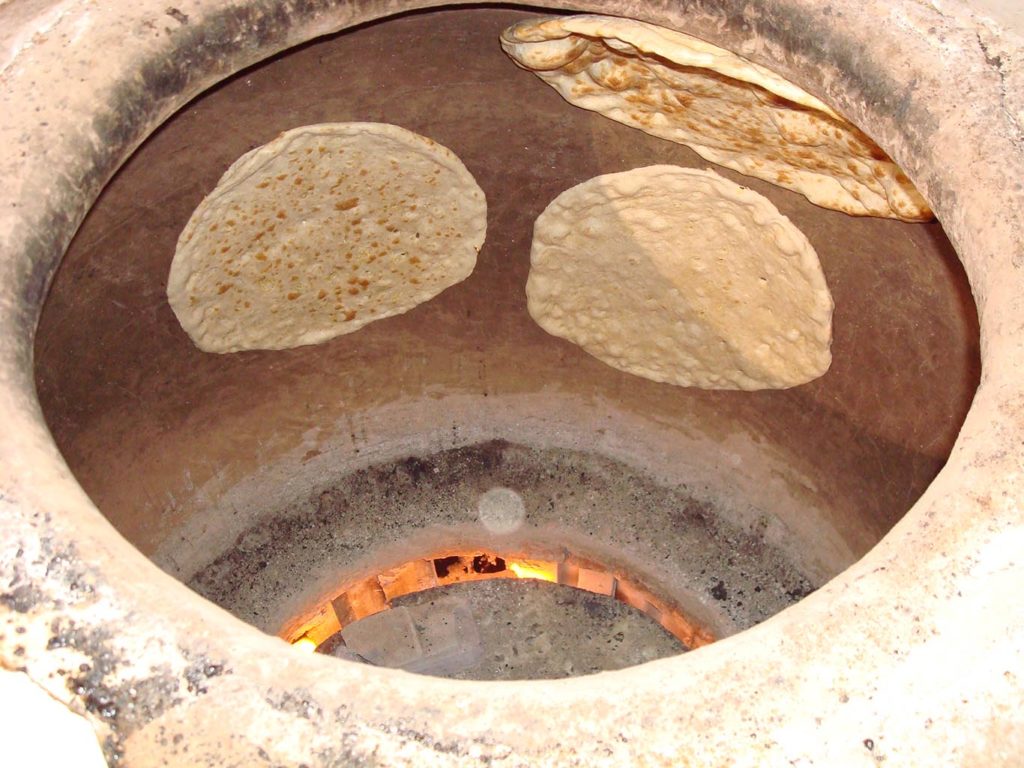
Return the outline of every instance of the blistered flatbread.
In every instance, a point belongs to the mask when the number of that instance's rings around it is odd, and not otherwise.
[[[870,138],[815,97],[771,71],[730,52],[683,33],[628,19],[588,15],[539,18],[520,22],[503,31],[500,44],[519,66],[534,72],[570,102],[656,136],[688,146],[709,161],[801,193],[815,204],[855,215],[870,215],[914,221],[931,219],[931,209],[906,176]]]
[[[597,177],[561,193],[544,211],[535,224],[527,291],[529,313],[547,332],[571,341],[610,366],[651,380],[701,388],[752,390],[793,387],[822,376],[830,366],[832,300],[816,253],[806,237],[764,197],[708,171],[661,165]]]

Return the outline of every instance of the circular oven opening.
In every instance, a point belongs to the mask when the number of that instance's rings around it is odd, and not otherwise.
[[[417,645],[421,657],[400,667],[459,675],[408,637],[410,608],[424,614],[422,588],[448,591],[448,612],[479,628],[466,600],[501,602],[527,612],[552,601],[551,594],[506,566],[498,583],[439,584],[438,562],[472,562],[541,563],[565,596],[553,605],[618,598],[623,615],[604,604],[604,632],[617,636],[616,621],[644,614],[679,640],[678,652],[741,631],[796,602],[866,553],[915,501],[942,468],[966,413],[979,377],[977,317],[963,270],[940,225],[854,217],[815,206],[796,193],[723,169],[715,171],[766,196],[807,235],[817,251],[835,301],[833,363],[825,377],[794,389],[754,392],[705,391],[649,382],[605,365],[573,345],[545,334],[525,311],[525,291],[532,225],[550,199],[593,176],[659,163],[708,168],[693,151],[569,105],[536,78],[516,68],[497,45],[501,30],[533,13],[492,7],[414,13],[363,26],[295,49],[243,72],[199,97],[169,120],[134,154],[104,191],[73,241],[50,291],[36,338],[36,381],[47,423],[77,479],[116,528],[161,568],[256,627],[299,646],[335,652],[345,629],[383,612],[352,609],[372,591],[401,643]],[[409,312],[314,347],[218,355],[202,353],[186,337],[166,302],[166,278],[176,239],[193,209],[237,156],[300,124],[375,120],[400,125],[451,147],[472,172],[489,199],[488,237],[471,278]],[[510,529],[481,510],[481,500],[494,487],[509,489],[524,505]],[[571,674],[621,666],[620,662],[565,661]],[[463,658],[486,652],[479,632],[466,631]],[[384,587],[416,571],[418,588],[392,594]],[[380,615],[370,637],[385,635]]]
[[[768,15],[708,6],[682,14],[651,8],[638,13],[771,60],[778,54],[798,82],[815,81],[913,168],[962,253],[980,308],[985,374],[949,461],[904,519],[862,558],[801,603],[758,626],[689,654],[577,680],[472,684],[302,655],[229,616],[146,563],[142,551],[185,580],[261,523],[314,509],[322,493],[340,490],[358,473],[498,440],[528,450],[577,451],[641,470],[642,479],[718,502],[717,518],[762,537],[825,582],[873,515],[850,514],[856,490],[869,506],[883,497],[851,480],[862,453],[833,475],[812,428],[823,415],[804,400],[790,410],[810,417],[797,425],[810,437],[810,472],[796,473],[801,457],[764,418],[719,392],[695,396],[747,420],[738,426],[691,418],[702,406],[651,410],[657,398],[583,379],[575,397],[512,401],[501,388],[476,397],[464,423],[487,414],[488,431],[450,430],[454,397],[443,395],[447,430],[458,438],[445,443],[429,409],[398,407],[352,421],[347,432],[362,454],[357,462],[319,440],[257,442],[264,476],[192,446],[223,471],[151,483],[150,512],[136,516],[105,498],[104,507],[139,550],[115,535],[66,470],[43,423],[31,379],[33,329],[50,276],[87,205],[130,148],[190,95],[259,58],[377,13],[367,6],[305,7],[291,19],[281,7],[242,6],[225,13],[188,9],[94,7],[53,20],[55,34],[15,38],[17,67],[5,70],[4,93],[38,110],[15,120],[20,146],[2,150],[13,172],[2,221],[15,246],[3,286],[3,411],[11,432],[0,437],[3,505],[12,534],[4,549],[4,660],[90,720],[111,759],[153,764],[235,761],[321,764],[494,759],[512,764],[668,761],[684,753],[722,760],[828,761],[1006,756],[991,734],[1004,734],[1017,683],[995,660],[1019,658],[1012,536],[1015,531],[1017,325],[1015,253],[1019,250],[1019,188],[1004,182],[1019,164],[1008,100],[1013,35],[1001,41],[998,28],[921,4],[815,8],[783,3]],[[463,549],[424,535],[342,571],[306,574],[309,608],[360,574]],[[89,57],[66,62],[84,86],[57,99],[32,81],[83,41],[101,49],[109,66],[88,68]],[[979,98],[968,112],[937,75],[952,67]],[[62,443],[76,469],[94,448],[115,462],[105,445]],[[432,434],[433,442],[359,441],[364,432],[379,437]],[[495,557],[530,558],[471,541],[469,549]],[[207,552],[166,545],[170,529],[184,542],[205,542]],[[815,38],[798,35],[790,21],[814,17]],[[200,515],[205,496],[230,513]],[[749,499],[771,499],[771,516],[745,504]],[[635,550],[611,548],[633,572]],[[55,171],[52,148],[64,151],[70,166]],[[857,29],[870,29],[878,43],[858,45]],[[131,457],[135,470],[160,463],[141,454]],[[207,409],[193,414],[194,423],[217,425]],[[938,149],[952,139],[963,153],[946,157]],[[174,417],[158,422],[162,434],[174,436]],[[893,474],[894,493],[906,492],[905,476]],[[880,475],[895,466],[875,455]],[[391,451],[369,455],[369,445],[388,445]],[[252,422],[271,412],[250,407]],[[965,737],[963,722],[982,723]],[[586,547],[562,548],[579,558]],[[594,561],[608,574],[609,557]]]

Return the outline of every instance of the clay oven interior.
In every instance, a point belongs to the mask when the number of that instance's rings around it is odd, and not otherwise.
[[[46,424],[77,482],[122,537],[160,568],[202,595],[147,587],[154,603],[210,599],[261,631],[293,641],[307,631],[306,621],[347,586],[414,560],[484,551],[601,571],[636,586],[711,640],[731,637],[799,601],[866,555],[929,487],[948,459],[980,381],[978,318],[967,277],[939,221],[921,224],[853,217],[816,207],[795,193],[716,167],[717,172],[765,195],[808,236],[819,255],[835,301],[833,366],[822,379],[787,391],[713,392],[660,385],[615,370],[538,328],[526,312],[524,294],[533,221],[553,196],[595,175],[658,163],[709,167],[697,154],[569,105],[533,76],[516,68],[496,45],[500,29],[539,10],[476,5],[409,12],[365,23],[280,53],[211,87],[175,112],[122,165],[81,224],[51,285],[34,342],[34,377]],[[423,306],[321,345],[283,351],[211,355],[194,348],[165,302],[166,275],[177,237],[195,206],[239,155],[296,125],[350,120],[393,122],[447,145],[464,161],[488,196],[488,235],[473,276]],[[329,659],[300,659],[293,649],[224,617],[238,648],[276,654],[287,673],[258,691],[301,691],[308,722],[327,723],[340,711],[317,705],[316,686],[361,681],[379,695],[366,716],[398,722],[422,689],[442,698],[479,690]],[[181,755],[147,730],[148,717],[97,716],[108,731],[107,758],[128,753],[142,764],[156,754]],[[479,496],[495,486],[513,489],[523,501],[527,522],[511,534],[494,534],[479,520]],[[204,608],[187,608],[180,621],[210,647],[203,668],[228,703],[238,700],[228,673],[248,665],[210,639],[193,613]],[[238,712],[278,728],[297,715],[267,692],[270,708],[246,702]],[[210,756],[219,749],[188,716],[170,720]],[[186,26],[188,14],[173,8],[165,24]],[[740,48],[743,24],[719,41]],[[582,714],[572,722],[578,739],[591,728]],[[459,741],[459,726],[444,725],[446,737]]]
[[[188,104],[139,149],[106,189],[76,237],[53,284],[36,340],[40,400],[57,443],[85,489],[122,534],[166,570],[263,630],[292,639],[342,585],[413,559],[484,549],[552,561],[572,553],[649,584],[713,638],[726,636],[772,614],[838,573],[869,549],[911,505],[941,468],[969,405],[978,377],[977,326],[966,277],[940,226],[850,216],[815,206],[797,194],[726,170],[721,173],[768,196],[813,241],[836,302],[834,363],[827,375],[808,385],[783,391],[713,392],[653,383],[613,369],[538,328],[526,311],[524,295],[533,221],[558,193],[595,175],[659,163],[708,168],[694,152],[569,105],[539,80],[514,66],[496,44],[502,29],[532,12],[491,7],[420,12],[375,22],[305,46],[244,71]],[[463,159],[486,193],[490,208],[487,240],[473,276],[424,306],[319,346],[216,356],[196,349],[175,320],[165,297],[167,273],[178,235],[195,207],[235,157],[296,125],[345,121],[392,122],[437,140]],[[527,523],[512,534],[493,534],[477,518],[477,497],[492,487],[509,487],[524,498]]]

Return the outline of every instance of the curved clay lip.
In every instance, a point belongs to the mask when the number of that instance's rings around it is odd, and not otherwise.
[[[21,669],[53,695],[87,711],[108,752],[130,764],[427,764],[491,760],[502,765],[785,764],[854,765],[883,756],[897,764],[1011,764],[1019,753],[1022,643],[1020,482],[1024,293],[1021,278],[1024,155],[1018,122],[1021,38],[989,21],[977,21],[961,2],[944,2],[942,11],[916,2],[784,0],[737,9],[724,0],[690,10],[643,10],[624,0],[576,4],[580,10],[631,15],[689,32],[776,68],[862,126],[904,167],[931,203],[965,264],[979,306],[984,377],[947,466],[903,520],[864,558],[805,601],[757,627],[685,656],[592,677],[532,683],[456,683],[301,655],[236,620],[158,570],[114,531],[78,486],[49,436],[33,391],[31,350],[34,327],[50,279],[74,231],[107,179],[145,137],[187,100],[232,72],[313,37],[430,3],[387,1],[292,4],[251,0],[229,7],[207,0],[172,7],[154,1],[94,5],[68,1],[49,5],[15,2],[1,9],[0,110],[0,418],[0,505],[4,667]],[[113,712],[108,702],[113,680],[136,691],[132,711]]]

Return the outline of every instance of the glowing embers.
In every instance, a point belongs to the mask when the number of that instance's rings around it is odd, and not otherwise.
[[[359,632],[383,630],[384,621],[363,620],[391,610],[396,599],[407,595],[460,583],[498,579],[510,580],[533,579],[578,589],[615,599],[647,615],[673,636],[688,650],[713,642],[711,633],[691,620],[669,601],[657,597],[639,582],[609,570],[596,563],[566,554],[554,560],[476,550],[467,552],[446,553],[411,561],[348,585],[332,598],[288,625],[280,634],[295,646],[307,652],[316,649],[344,657],[352,655],[338,650],[352,644],[349,635]],[[424,654],[417,642],[444,646],[450,637],[418,638],[415,625],[424,623],[405,618],[405,608],[397,608],[404,614],[387,623],[398,627],[410,659]],[[458,600],[449,596],[436,599],[437,610],[451,613],[449,624],[461,634],[462,652],[473,645],[465,640],[476,632]],[[378,662],[386,666],[398,666],[417,672],[397,658]],[[409,624],[408,631],[403,634],[400,627]]]

